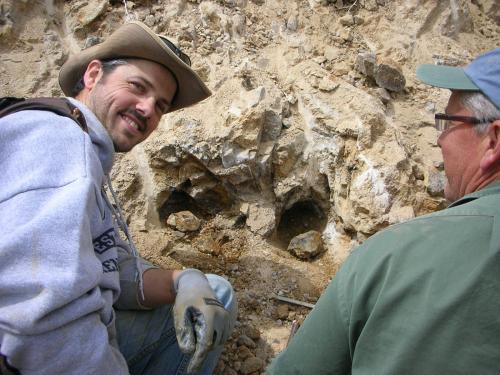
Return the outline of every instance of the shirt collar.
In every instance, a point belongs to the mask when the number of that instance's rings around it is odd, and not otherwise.
[[[469,202],[478,198],[490,195],[496,194],[500,194],[500,180],[496,180],[485,187],[477,191],[471,193],[463,197],[452,203],[449,207],[454,207]]]

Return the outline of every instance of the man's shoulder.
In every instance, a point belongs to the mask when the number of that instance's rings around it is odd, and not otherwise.
[[[14,157],[23,159],[28,158],[40,158],[39,162],[63,162],[82,158],[88,141],[86,141],[87,133],[84,132],[75,121],[67,117],[59,115],[53,112],[42,110],[26,110],[12,114],[0,119],[0,153],[5,160]]]
[[[91,142],[86,133],[71,119],[49,111],[39,110],[28,110],[18,112],[7,116],[0,119],[0,173],[9,183],[1,189],[0,201],[23,191],[63,186],[88,175],[88,153],[91,149]]]
[[[10,114],[4,117],[0,118],[0,132],[3,136],[4,140],[12,141],[13,138],[26,141],[32,141],[32,137],[39,137],[38,143],[57,143],[62,142],[66,143],[72,138],[81,141],[85,133],[76,121],[68,117],[46,110],[31,110],[25,110]]]
[[[27,98],[3,97],[0,100],[0,119],[14,113],[30,110],[38,110],[52,112],[73,120],[85,131],[87,131],[87,127],[85,118],[81,110],[67,98],[63,97],[43,97]]]
[[[491,234],[495,229],[493,225],[495,218],[500,216],[500,195],[494,196],[490,195],[473,200],[467,203],[415,218],[406,222],[393,225],[375,234],[353,251],[360,260],[370,262],[375,258],[385,257],[398,257],[403,253],[414,252],[422,256],[433,253],[437,249],[442,252],[452,251],[465,240],[473,240],[479,248],[482,244],[488,247]]]

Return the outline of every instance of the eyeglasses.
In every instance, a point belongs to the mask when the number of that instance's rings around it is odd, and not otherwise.
[[[191,61],[188,55],[181,51],[182,50],[165,37],[160,35],[158,35],[160,38],[174,54],[182,60],[186,65],[191,66]]]
[[[463,116],[459,116],[449,115],[441,113],[437,113],[435,116],[435,126],[438,131],[442,132],[446,130],[451,127],[450,121],[455,121],[459,122],[468,123],[474,125],[485,123],[489,123],[494,121],[497,119],[479,119],[475,117]]]

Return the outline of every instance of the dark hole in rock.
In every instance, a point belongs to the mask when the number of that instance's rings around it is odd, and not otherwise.
[[[308,200],[304,201],[299,201],[282,213],[277,229],[276,237],[280,246],[286,249],[291,239],[296,236],[311,230],[315,230],[321,233],[325,228],[327,224],[327,217],[322,209],[312,200]]]
[[[244,227],[246,223],[247,217],[246,215],[240,214],[237,218],[234,223],[234,228],[242,228]]]
[[[182,211],[189,211],[199,218],[207,219],[208,214],[197,202],[197,201],[184,191],[174,190],[170,195],[170,196],[160,209],[159,212],[160,221],[165,225],[166,221],[171,214]]]
[[[205,191],[196,197],[196,201],[199,206],[203,208],[206,215],[214,215],[232,206],[233,201],[223,189],[218,189],[216,186],[214,189]]]
[[[159,210],[159,215],[161,223],[165,223],[171,213],[183,211],[189,211],[199,218],[201,219],[208,220],[219,212],[230,207],[234,203],[231,197],[225,190],[218,188],[217,185],[214,189],[205,191],[197,195],[196,199],[194,198],[185,191],[177,189],[172,192],[171,193],[168,199]],[[191,184],[188,179],[182,186],[182,188],[190,188]]]

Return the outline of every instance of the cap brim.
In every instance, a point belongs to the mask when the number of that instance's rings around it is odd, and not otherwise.
[[[59,83],[65,95],[70,96],[76,84],[82,77],[88,64],[95,59],[102,60],[118,58],[136,58],[150,60],[165,66],[176,78],[178,86],[176,95],[168,113],[194,104],[212,95],[210,91],[195,72],[179,58],[165,44],[154,32],[141,22],[134,21],[126,24],[121,27],[112,34],[102,43],[84,50],[77,54],[70,57],[64,64],[59,73]]]
[[[428,64],[424,64],[417,67],[416,74],[421,81],[432,86],[454,90],[473,91],[480,91],[478,87],[465,75],[463,68]]]

